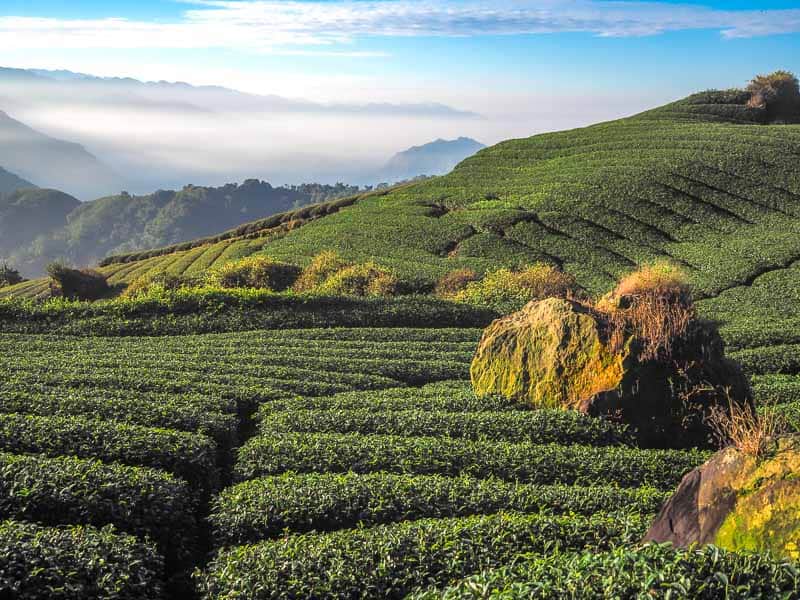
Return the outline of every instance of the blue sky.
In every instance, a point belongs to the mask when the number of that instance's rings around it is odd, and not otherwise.
[[[27,68],[66,69],[99,75],[222,85],[245,91],[332,103],[375,102],[406,103],[437,102],[486,116],[481,122],[430,128],[419,134],[419,143],[440,135],[470,134],[488,143],[543,131],[587,124],[640,111],[702,89],[744,85],[754,74],[783,68],[800,72],[800,0],[655,0],[648,2],[626,0],[150,0],[3,0],[0,6],[0,65]]]

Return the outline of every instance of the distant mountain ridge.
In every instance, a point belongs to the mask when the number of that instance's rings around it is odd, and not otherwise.
[[[368,112],[376,114],[401,114],[411,116],[425,116],[471,118],[480,118],[478,114],[437,103],[334,103],[323,103],[285,97],[274,94],[254,94],[220,86],[192,85],[184,82],[146,81],[128,77],[103,77],[63,70],[19,69],[0,67],[0,86],[4,82],[24,83],[36,87],[49,94],[65,95],[65,99],[79,91],[99,93],[101,98],[120,100],[124,98],[123,93],[129,95],[128,100],[133,103],[150,103],[157,106],[206,111],[227,110],[290,112],[296,111],[313,112]],[[91,102],[98,100],[97,96],[82,97],[78,95],[81,100]]]
[[[139,197],[123,193],[82,203],[72,196],[53,189],[25,189],[0,197],[0,259],[6,259],[27,276],[40,275],[47,263],[55,259],[61,259],[80,266],[93,264],[108,254],[133,251],[173,244],[205,236],[283,211],[328,199],[347,196],[360,192],[359,188],[342,184],[330,185],[309,184],[287,187],[274,187],[264,181],[248,180],[243,183],[215,187],[187,186],[178,191],[160,191]]]
[[[460,137],[454,140],[438,139],[432,142],[419,146],[415,146],[394,155],[387,163],[378,176],[382,181],[401,181],[424,175],[432,176],[445,174],[449,172],[460,162],[487,147],[474,139],[464,137]]]
[[[64,190],[83,199],[88,199],[123,189],[122,179],[109,168],[78,144],[52,138],[14,119],[0,109],[0,165],[16,174],[24,180],[35,180],[40,186]]]
[[[22,189],[36,188],[36,185],[0,167],[0,196],[8,195]]]

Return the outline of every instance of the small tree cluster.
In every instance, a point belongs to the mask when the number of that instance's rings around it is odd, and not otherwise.
[[[747,91],[752,95],[747,105],[751,108],[765,109],[772,118],[786,118],[797,115],[800,111],[800,83],[793,73],[781,70],[768,75],[758,75],[748,84]]]
[[[299,267],[290,264],[279,262],[265,256],[252,256],[224,264],[220,267],[209,272],[207,280],[209,284],[225,288],[253,288],[266,289],[274,291],[284,291],[294,284],[300,273]]]
[[[0,288],[15,285],[24,281],[24,279],[17,270],[12,268],[11,266],[4,262],[0,263]]]
[[[99,299],[109,294],[110,289],[105,277],[99,272],[88,269],[75,269],[58,262],[54,262],[47,266],[47,272],[51,279],[50,287],[53,295],[62,296],[69,299],[90,301]]]
[[[139,297],[156,292],[171,292],[189,286],[195,282],[189,278],[168,273],[164,271],[149,272],[137,278],[127,286],[121,296],[127,298]]]
[[[348,263],[334,251],[324,251],[314,257],[310,263],[302,272],[293,287],[294,292],[327,295],[338,295],[368,297],[384,297],[397,295],[400,283],[394,274],[373,262],[354,264]]]
[[[464,286],[449,296],[455,301],[492,307],[502,312],[506,312],[518,309],[530,301],[553,297],[570,297],[579,293],[579,288],[574,277],[549,264],[543,263],[536,263],[518,271],[503,268],[487,272],[481,280],[470,280],[470,273],[462,271],[445,275],[440,281],[436,288]]]

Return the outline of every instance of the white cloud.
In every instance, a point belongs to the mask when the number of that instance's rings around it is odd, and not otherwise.
[[[170,23],[129,20],[121,18],[97,19],[65,19],[12,16],[0,17],[0,49],[171,48],[228,48],[261,52],[343,55],[350,57],[373,57],[381,53],[347,50],[346,45],[364,36],[468,36],[584,32],[602,36],[644,36],[679,30],[712,29],[729,38],[800,32],[800,9],[774,10],[721,10],[694,5],[598,0],[496,0],[489,2],[474,0],[352,0],[299,2],[294,0],[194,0],[180,19]]]

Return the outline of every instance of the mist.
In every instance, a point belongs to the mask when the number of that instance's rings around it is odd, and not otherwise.
[[[489,144],[513,137],[523,137],[546,131],[573,127],[629,114],[652,103],[652,98],[594,98],[589,102],[579,96],[564,97],[506,94],[499,103],[497,93],[473,95],[467,108],[434,103],[321,103],[272,95],[254,95],[214,86],[196,87],[181,83],[144,83],[133,79],[99,78],[66,72],[0,69],[0,110],[48,136],[80,144],[118,176],[113,182],[89,188],[92,194],[113,194],[122,190],[106,188],[123,186],[130,193],[146,193],[159,189],[175,189],[188,184],[216,186],[249,178],[263,179],[279,185],[307,182],[361,184],[377,184],[380,170],[395,153],[440,138],[472,137]]]

